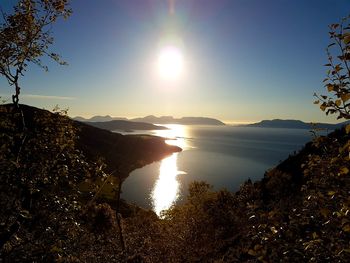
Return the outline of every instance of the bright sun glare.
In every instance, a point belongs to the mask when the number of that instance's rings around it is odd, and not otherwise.
[[[184,62],[183,55],[180,49],[174,46],[168,46],[161,49],[161,50],[158,57],[157,66],[158,72],[161,78],[168,80],[175,80],[179,78],[182,74],[184,69]]]

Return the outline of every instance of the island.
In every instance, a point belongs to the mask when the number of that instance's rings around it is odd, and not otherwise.
[[[275,119],[271,120],[263,120],[257,123],[248,124],[244,125],[240,125],[240,126],[249,127],[272,128],[278,128],[299,129],[324,129],[333,130],[339,128],[340,128],[345,125],[350,123],[349,121],[344,122],[336,124],[324,123],[310,123],[304,122],[300,120],[288,120],[278,119]]]
[[[213,118],[203,117],[189,117],[175,118],[172,116],[164,116],[158,117],[151,115],[141,118],[137,118],[131,119],[131,121],[151,123],[154,124],[172,124],[193,125],[224,125],[226,124],[221,121]]]
[[[189,117],[175,118],[172,116],[164,116],[158,117],[151,115],[145,117],[129,119],[121,117],[113,117],[109,115],[104,116],[94,116],[90,118],[85,118],[77,116],[73,118],[73,120],[86,123],[92,126],[103,129],[113,131],[124,131],[131,132],[135,130],[163,130],[168,128],[156,124],[169,124],[192,125],[199,125],[222,126],[226,124],[219,120],[213,118],[203,117]]]
[[[115,120],[127,120],[127,118],[121,117],[113,117],[109,115],[101,116],[102,115],[97,115],[90,118],[86,118],[79,116],[74,117],[73,119],[77,121],[84,122],[105,122]]]

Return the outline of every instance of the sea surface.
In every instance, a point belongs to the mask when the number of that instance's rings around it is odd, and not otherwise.
[[[136,131],[132,134],[151,134],[167,138],[167,143],[181,147],[183,151],[167,157],[162,160],[133,171],[123,184],[122,193],[122,198],[141,207],[153,209],[159,215],[161,210],[167,209],[177,202],[181,202],[186,197],[188,186],[192,181],[206,181],[216,189],[226,188],[231,191],[237,191],[240,185],[250,178],[253,181],[261,179],[266,171],[302,148],[304,144],[312,139],[310,131],[305,129],[260,128],[252,127],[224,126],[200,126],[172,125],[164,125],[170,130],[148,131]]]

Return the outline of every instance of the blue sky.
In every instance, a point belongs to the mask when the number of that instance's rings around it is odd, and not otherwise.
[[[173,13],[169,13],[169,2],[165,0],[76,0],[72,2],[73,15],[66,21],[60,21],[53,28],[55,40],[52,50],[57,51],[70,65],[63,67],[48,61],[49,73],[44,72],[35,66],[31,66],[21,82],[23,96],[21,102],[49,109],[57,104],[64,108],[68,107],[70,116],[107,115],[133,117],[146,115],[201,116],[215,117],[225,121],[247,122],[276,118],[300,119],[306,121],[318,121],[335,122],[334,117],[326,117],[313,103],[313,92],[326,93],[322,83],[326,70],[323,66],[326,62],[325,48],[329,43],[327,26],[350,14],[350,0],[344,0],[202,0],[173,0]],[[185,63],[184,75],[176,81],[162,81],[154,73],[154,64],[163,42],[170,37],[176,39],[181,47]],[[3,77],[0,81],[0,95],[8,98],[12,91]],[[0,5],[3,9],[8,10],[14,0],[4,1]]]

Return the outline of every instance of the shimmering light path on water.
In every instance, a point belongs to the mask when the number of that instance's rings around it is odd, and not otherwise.
[[[176,153],[162,160],[160,165],[158,178],[155,183],[152,190],[151,195],[153,210],[159,215],[162,210],[168,209],[175,203],[179,196],[180,182],[177,177],[180,174],[185,174],[185,172],[178,170],[177,162],[178,154]],[[169,144],[178,146],[185,150],[188,146],[186,143],[185,139],[187,136],[186,131],[186,127],[182,125],[165,125],[170,130],[160,130],[156,132],[156,135],[169,139],[165,141]]]
[[[165,210],[175,204],[181,203],[186,197],[190,183],[194,181],[205,181],[214,186],[214,189],[226,188],[230,191],[237,191],[240,185],[249,178],[254,181],[262,178],[266,170],[275,166],[295,151],[300,150],[305,143],[311,139],[310,132],[306,129],[286,129],[227,126],[199,126],[177,125],[165,125],[170,129],[166,130],[149,131],[148,134],[160,136],[166,138],[167,143],[181,147],[184,151],[172,155],[159,162],[153,163],[132,172],[123,185],[123,198],[129,202],[133,202],[142,207],[152,209],[160,216],[160,211]],[[134,131],[133,134],[144,134],[146,131]]]

